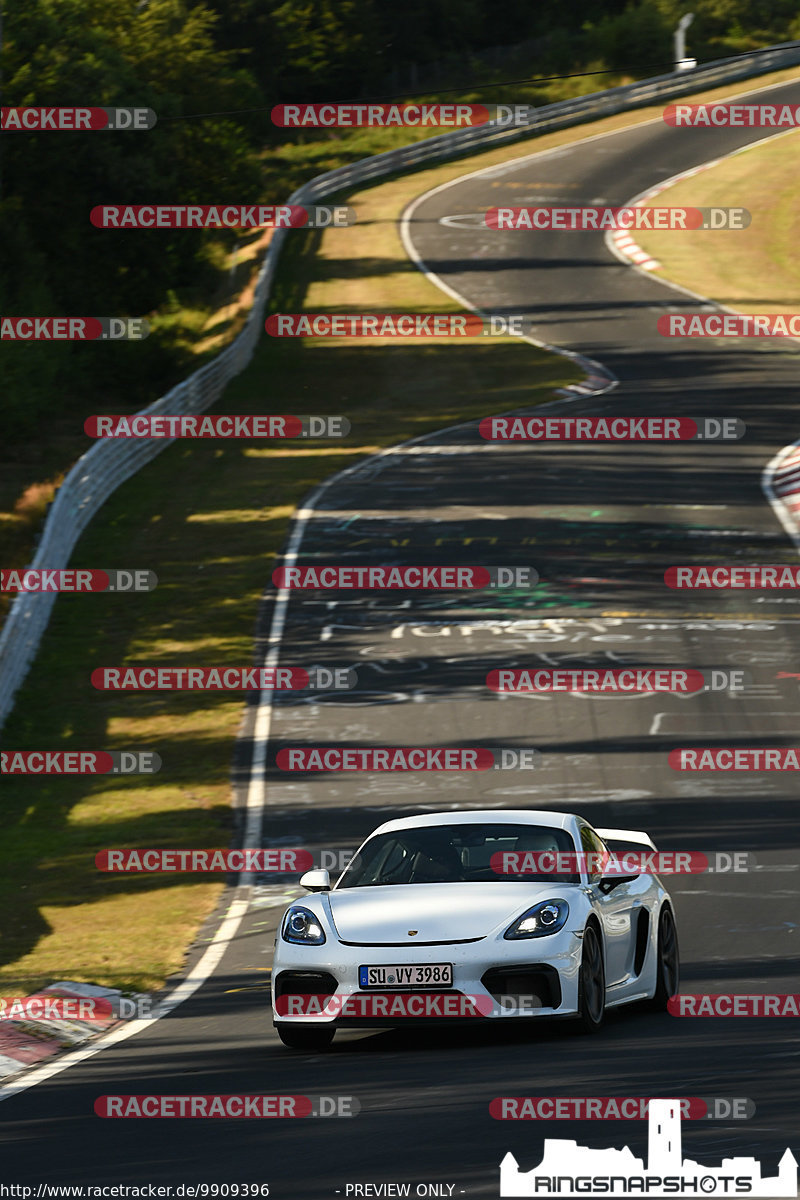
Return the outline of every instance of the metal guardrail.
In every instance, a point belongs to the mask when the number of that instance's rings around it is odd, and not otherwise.
[[[503,128],[492,124],[446,133],[321,174],[290,195],[288,204],[304,205],[383,176],[505,144],[649,104],[656,100],[683,96],[712,85],[731,82],[800,64],[800,42],[790,42],[686,71],[671,73],[537,109],[535,125]],[[115,489],[176,439],[124,439],[97,442],[80,458],[67,475],[49,511],[30,570],[64,568],[82,532]],[[251,311],[241,334],[215,359],[201,368],[141,412],[179,414],[205,411],[218,399],[229,381],[249,364],[261,331],[264,311],[287,230],[275,230],[260,270]],[[0,634],[0,728],[12,708],[15,696],[37,652],[55,600],[55,593],[21,593],[16,596]]]

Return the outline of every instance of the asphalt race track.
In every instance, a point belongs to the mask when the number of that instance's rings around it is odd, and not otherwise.
[[[799,436],[796,347],[661,338],[654,327],[660,314],[696,310],[699,304],[617,261],[598,233],[500,231],[442,224],[440,218],[504,204],[622,204],[662,179],[766,136],[765,129],[672,129],[659,121],[536,155],[534,142],[512,149],[516,159],[423,198],[409,215],[408,237],[426,269],[477,308],[530,317],[537,339],[595,358],[621,382],[607,395],[559,399],[550,413],[736,417],[748,425],[745,439],[727,444],[487,444],[470,423],[354,469],[327,488],[305,528],[300,563],[531,565],[547,586],[535,594],[293,594],[280,662],[357,666],[360,681],[354,693],[284,698],[275,704],[268,756],[264,844],[350,849],[388,815],[451,807],[548,807],[579,811],[599,825],[647,829],[660,848],[754,851],[758,869],[747,874],[678,877],[673,881],[686,992],[800,992],[796,781],[790,773],[679,773],[668,766],[673,746],[787,746],[796,739],[798,680],[775,676],[797,670],[797,603],[783,593],[671,592],[662,575],[671,564],[795,563],[796,553],[760,490],[760,473],[776,451]],[[711,1165],[725,1155],[756,1155],[770,1175],[787,1145],[797,1147],[797,1025],[789,1019],[683,1020],[631,1009],[611,1013],[602,1035],[586,1039],[561,1024],[339,1034],[328,1055],[295,1054],[281,1046],[271,1026],[267,985],[274,929],[288,887],[266,879],[255,889],[254,904],[213,976],[193,998],[139,1034],[0,1104],[0,1157],[6,1182],[111,1183],[267,1182],[271,1197],[342,1197],[352,1182],[452,1183],[454,1196],[495,1197],[500,1159],[510,1149],[525,1170],[539,1161],[545,1135],[647,1152],[647,1124],[495,1122],[488,1107],[494,1096],[748,1096],[758,1110],[749,1122],[683,1122],[686,1154]],[[495,666],[660,664],[749,670],[748,690],[661,697],[498,697],[483,685]],[[279,748],[314,745],[534,746],[543,755],[538,770],[451,774],[287,774],[274,764]],[[102,1120],[93,1114],[95,1097],[108,1093],[282,1093],[356,1096],[362,1112],[351,1120],[280,1121]],[[771,102],[800,104],[798,82],[765,93]]]

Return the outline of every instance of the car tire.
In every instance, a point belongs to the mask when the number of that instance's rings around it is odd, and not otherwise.
[[[330,1027],[287,1023],[282,1022],[275,1025],[279,1037],[284,1045],[295,1050],[308,1051],[324,1051],[330,1047],[334,1038],[335,1030]]]
[[[673,914],[667,906],[661,909],[658,928],[656,959],[656,989],[649,1006],[656,1011],[667,1011],[670,997],[678,993],[680,982],[680,970],[677,932]]]
[[[594,924],[588,924],[584,932],[578,987],[578,1029],[587,1034],[597,1033],[603,1025],[605,1014],[605,975],[602,948],[598,931]]]

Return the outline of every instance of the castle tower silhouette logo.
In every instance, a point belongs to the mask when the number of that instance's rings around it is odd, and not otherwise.
[[[725,1158],[719,1167],[705,1167],[690,1159],[682,1159],[681,1118],[680,1102],[675,1099],[651,1099],[648,1117],[648,1163],[635,1157],[627,1146],[620,1150],[612,1148],[597,1150],[580,1146],[574,1140],[545,1139],[541,1164],[529,1172],[521,1172],[514,1156],[508,1152],[500,1165],[500,1196],[504,1198],[518,1197],[559,1198],[599,1195],[606,1197],[674,1197],[689,1196],[699,1200],[704,1196],[726,1197],[739,1196],[777,1198],[797,1196],[797,1161],[788,1147],[780,1160],[777,1177],[762,1177],[760,1162],[752,1157]]]

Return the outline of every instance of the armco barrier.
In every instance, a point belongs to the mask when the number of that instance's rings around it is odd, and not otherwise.
[[[534,126],[505,129],[492,124],[446,133],[321,174],[290,195],[288,203],[304,205],[386,175],[513,142],[539,134],[698,91],[704,87],[733,82],[800,63],[800,42],[789,42],[683,72],[672,73],[539,108]],[[49,512],[31,568],[65,568],[79,536],[112,492],[175,439],[125,439],[96,442],[75,464],[61,486]],[[224,352],[141,412],[179,414],[205,411],[219,398],[228,382],[248,364],[261,331],[263,316],[279,255],[288,231],[279,228],[272,237],[259,274],[252,308],[244,329]],[[55,599],[54,593],[17,594],[0,635],[0,728],[13,706],[14,697],[35,656]]]

